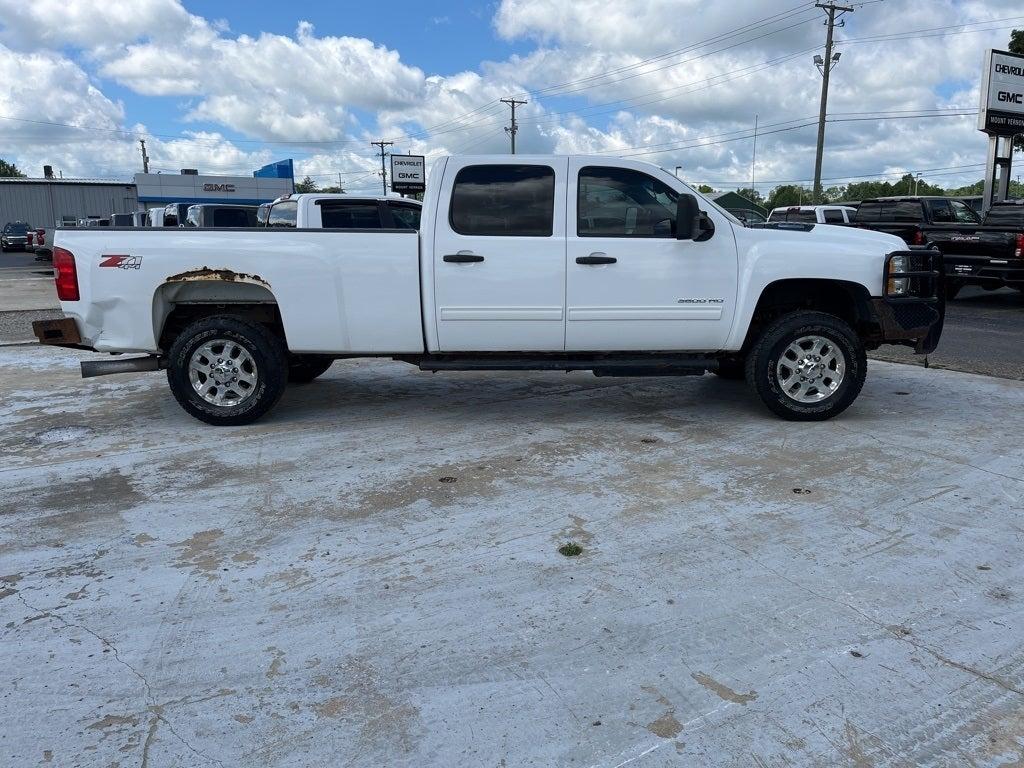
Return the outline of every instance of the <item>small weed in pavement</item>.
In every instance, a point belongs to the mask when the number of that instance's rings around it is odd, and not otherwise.
[[[558,552],[565,557],[575,557],[581,555],[584,549],[578,544],[574,542],[569,542],[558,548]]]

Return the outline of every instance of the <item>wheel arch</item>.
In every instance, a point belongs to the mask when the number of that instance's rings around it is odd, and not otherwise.
[[[869,290],[861,283],[845,280],[822,278],[786,278],[771,282],[762,289],[754,308],[743,344],[743,351],[748,350],[766,326],[781,315],[800,310],[817,311],[836,316],[848,323],[862,340],[869,341],[879,333],[878,323],[873,310]]]
[[[207,316],[228,314],[240,317],[265,327],[287,342],[278,302],[269,285],[257,277],[230,273],[226,276],[215,273],[194,279],[172,277],[159,286],[154,293],[152,304],[152,317],[154,336],[160,349],[167,351],[178,334],[190,323]]]

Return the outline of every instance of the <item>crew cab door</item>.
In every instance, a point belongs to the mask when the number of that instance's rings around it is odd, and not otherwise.
[[[569,163],[570,181],[566,267],[567,310],[566,351],[713,351],[725,346],[735,311],[737,284],[737,251],[730,221],[710,205],[704,207],[715,226],[715,232],[702,242],[675,239],[676,200],[685,187],[668,173],[617,161],[613,166],[602,166],[587,158],[572,158]]]
[[[566,158],[521,159],[517,157],[496,165],[469,158],[450,158],[444,173],[435,222],[433,258],[435,316],[439,351],[559,351],[564,349]]]

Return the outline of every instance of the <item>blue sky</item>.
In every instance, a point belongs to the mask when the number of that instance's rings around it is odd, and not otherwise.
[[[197,167],[210,172],[246,172],[272,159],[295,157],[299,173],[373,181],[373,138],[395,138],[398,150],[427,154],[507,151],[507,110],[497,99],[526,93],[518,144],[521,151],[624,154],[684,170],[685,178],[729,186],[749,178],[754,114],[762,126],[794,124],[759,138],[757,177],[765,180],[807,180],[813,161],[815,128],[801,124],[817,114],[820,78],[810,59],[824,41],[823,15],[811,0],[629,0],[490,0],[283,3],[264,0],[0,0],[0,108],[0,152],[32,171],[50,163],[71,175],[125,177],[138,168],[138,137],[145,137],[155,168]],[[834,74],[829,113],[868,115],[869,119],[829,124],[825,177],[881,176],[941,167],[949,177],[976,178],[986,143],[973,124],[982,52],[989,46],[1004,47],[1011,27],[1024,25],[1016,0],[860,0],[836,38],[844,55]],[[550,92],[549,85],[568,82],[584,84]],[[925,120],[893,118],[917,110]]]

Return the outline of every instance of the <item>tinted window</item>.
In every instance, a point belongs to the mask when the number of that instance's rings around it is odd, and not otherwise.
[[[544,166],[504,165],[470,166],[461,170],[456,177],[452,197],[450,219],[453,230],[459,234],[481,236],[517,236],[550,237],[553,231],[555,173],[551,167]]]
[[[901,201],[888,204],[887,208],[883,208],[883,220],[887,219],[896,222],[919,222],[923,221],[923,212],[922,203],[915,201]]]
[[[418,230],[420,225],[421,207],[417,206],[389,203],[388,206],[390,210],[392,219],[392,223],[395,228],[409,229]]]
[[[1008,205],[998,206],[992,206],[986,215],[985,224],[998,225],[1024,228],[1024,206],[1020,205]]]
[[[273,205],[268,216],[267,226],[272,227],[296,227],[297,209],[297,201],[283,201]]]
[[[836,209],[824,209],[823,213],[824,223],[844,223],[843,211]]]
[[[265,203],[259,206],[257,213],[257,226],[266,226],[271,204]]]
[[[961,223],[975,224],[979,222],[979,218],[975,212],[967,205],[960,201],[953,200],[949,202],[952,208],[956,222]]]
[[[621,168],[589,167],[581,170],[579,177],[577,232],[579,236],[624,237],[674,237],[677,193],[665,184],[641,172]]]
[[[863,222],[880,221],[882,208],[881,203],[875,202],[865,202],[860,205],[854,217],[854,221]]]
[[[378,204],[374,201],[363,202],[320,201],[322,228],[353,229],[377,229],[382,228]]]
[[[21,223],[7,224],[4,231],[9,234],[23,235],[26,234],[29,228],[27,224]]]
[[[197,206],[189,207],[185,222],[185,226],[190,227],[200,227],[200,215],[201,209]]]
[[[932,200],[929,205],[932,215],[932,222],[950,222],[954,221],[954,216],[948,201],[944,200]]]
[[[229,208],[214,208],[212,227],[248,227],[255,226],[255,212],[247,209]]]

